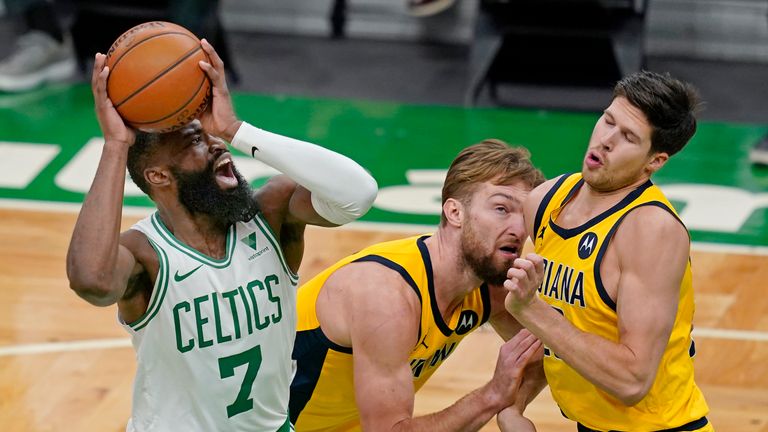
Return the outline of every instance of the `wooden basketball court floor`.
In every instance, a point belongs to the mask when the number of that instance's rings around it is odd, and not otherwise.
[[[135,369],[134,355],[127,336],[117,323],[115,307],[99,308],[89,305],[69,290],[65,272],[65,254],[76,215],[75,211],[25,210],[0,209],[0,375],[0,431],[123,431],[130,411],[131,385]],[[757,254],[697,250],[692,255],[697,306],[695,319],[697,348],[696,377],[711,406],[710,419],[718,431],[751,432],[768,432],[768,256]],[[490,378],[501,341],[492,331],[481,329],[467,339],[417,396],[417,414],[442,409]],[[412,234],[360,229],[308,229],[305,259],[300,273],[304,280],[335,260],[368,244]],[[563,419],[546,389],[526,412],[541,432],[574,431],[575,427]],[[129,226],[138,217],[125,217],[124,227]],[[493,421],[482,430],[498,431]]]

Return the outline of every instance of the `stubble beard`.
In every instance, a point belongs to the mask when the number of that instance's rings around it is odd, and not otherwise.
[[[467,266],[474,272],[477,277],[491,285],[501,285],[506,279],[508,267],[512,266],[510,262],[508,266],[494,264],[493,253],[489,254],[485,254],[476,234],[469,224],[467,227],[461,232],[461,251],[462,257]]]

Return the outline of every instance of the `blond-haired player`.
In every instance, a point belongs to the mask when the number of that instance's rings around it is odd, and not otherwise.
[[[518,325],[504,309],[505,290],[501,286],[514,259],[519,256],[526,234],[521,206],[530,190],[544,180],[542,174],[532,165],[527,151],[492,139],[463,149],[449,168],[442,192],[443,209],[441,222],[435,233],[373,245],[336,263],[302,286],[298,292],[298,330],[294,353],[298,368],[291,387],[290,413],[299,431],[475,431],[520,396],[519,408],[543,387],[543,377],[527,379],[519,396],[518,391],[524,367],[540,346],[538,341]],[[413,417],[414,394],[456,348],[462,338],[488,321],[507,342],[501,349],[493,379],[440,412],[424,416]]]

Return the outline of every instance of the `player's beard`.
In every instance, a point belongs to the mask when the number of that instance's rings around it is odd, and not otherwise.
[[[507,271],[511,264],[508,266],[494,263],[493,251],[489,254],[484,252],[484,248],[478,235],[472,228],[471,224],[468,219],[464,224],[464,228],[461,233],[461,253],[464,261],[470,268],[474,272],[477,277],[492,285],[501,285],[506,280]]]
[[[253,219],[258,211],[259,207],[247,182],[233,165],[232,169],[239,184],[236,187],[224,190],[216,183],[213,160],[206,168],[201,171],[184,172],[174,167],[170,168],[177,181],[179,202],[192,214],[206,214],[225,227],[239,221],[247,221]]]

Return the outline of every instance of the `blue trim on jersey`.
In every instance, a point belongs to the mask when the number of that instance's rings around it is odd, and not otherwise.
[[[478,325],[478,327],[487,322],[490,316],[491,305],[490,298],[489,288],[486,282],[480,285],[480,291],[483,307],[483,314],[481,319]]]
[[[698,419],[677,427],[655,431],[656,432],[676,432],[695,431],[701,429],[709,423],[707,418],[705,416]],[[580,423],[577,423],[577,431],[580,432],[600,432],[600,431],[589,428],[585,426]],[[612,430],[608,432],[619,432],[621,431]]]
[[[451,336],[453,334],[453,330],[445,323],[441,313],[437,304],[434,285],[433,269],[430,255],[427,247],[424,241],[427,236],[417,239],[417,245],[421,253],[426,272],[428,287],[428,291],[430,298],[430,305],[432,310],[433,320],[440,331],[447,337]]]
[[[595,284],[598,294],[605,304],[616,312],[616,304],[610,297],[605,288],[600,275],[600,267],[612,237],[625,217],[633,211],[638,208],[651,205],[664,209],[672,215],[679,223],[684,224],[670,207],[659,201],[651,201],[640,204],[629,210],[617,220],[606,235],[597,254],[593,268]]]
[[[571,189],[566,195],[561,202],[559,206],[561,207],[565,205],[575,194],[583,185],[585,181],[584,180],[582,176],[571,188]]]
[[[292,357],[297,363],[296,373],[290,385],[289,416],[291,423],[295,423],[311,397],[319,380],[327,353],[331,346],[341,347],[329,340],[320,327],[310,330],[296,332],[295,342]],[[346,348],[350,351],[347,353],[351,355],[351,348]]]
[[[530,235],[535,245],[535,240],[538,235],[540,226],[546,209],[554,195],[559,190],[563,183],[572,173],[567,173],[560,176],[560,177],[552,187],[545,195],[538,207],[535,217],[532,233]]]
[[[612,207],[599,215],[589,220],[580,226],[574,228],[566,229],[559,226],[551,219],[551,211],[550,214],[550,225],[553,231],[557,233],[562,239],[568,239],[580,234],[604,220],[611,215],[626,207],[636,199],[647,189],[654,185],[650,179],[629,193],[620,201]],[[560,207],[563,207],[573,195],[584,183],[582,178],[571,190],[561,204]]]
[[[399,264],[384,257],[377,255],[366,255],[351,262],[375,262],[395,271],[406,281],[416,294],[418,298],[420,306],[423,304],[423,301],[420,290],[418,286],[412,277],[407,271],[406,269]],[[417,341],[421,339],[421,312],[419,318],[419,329],[417,337]]]

